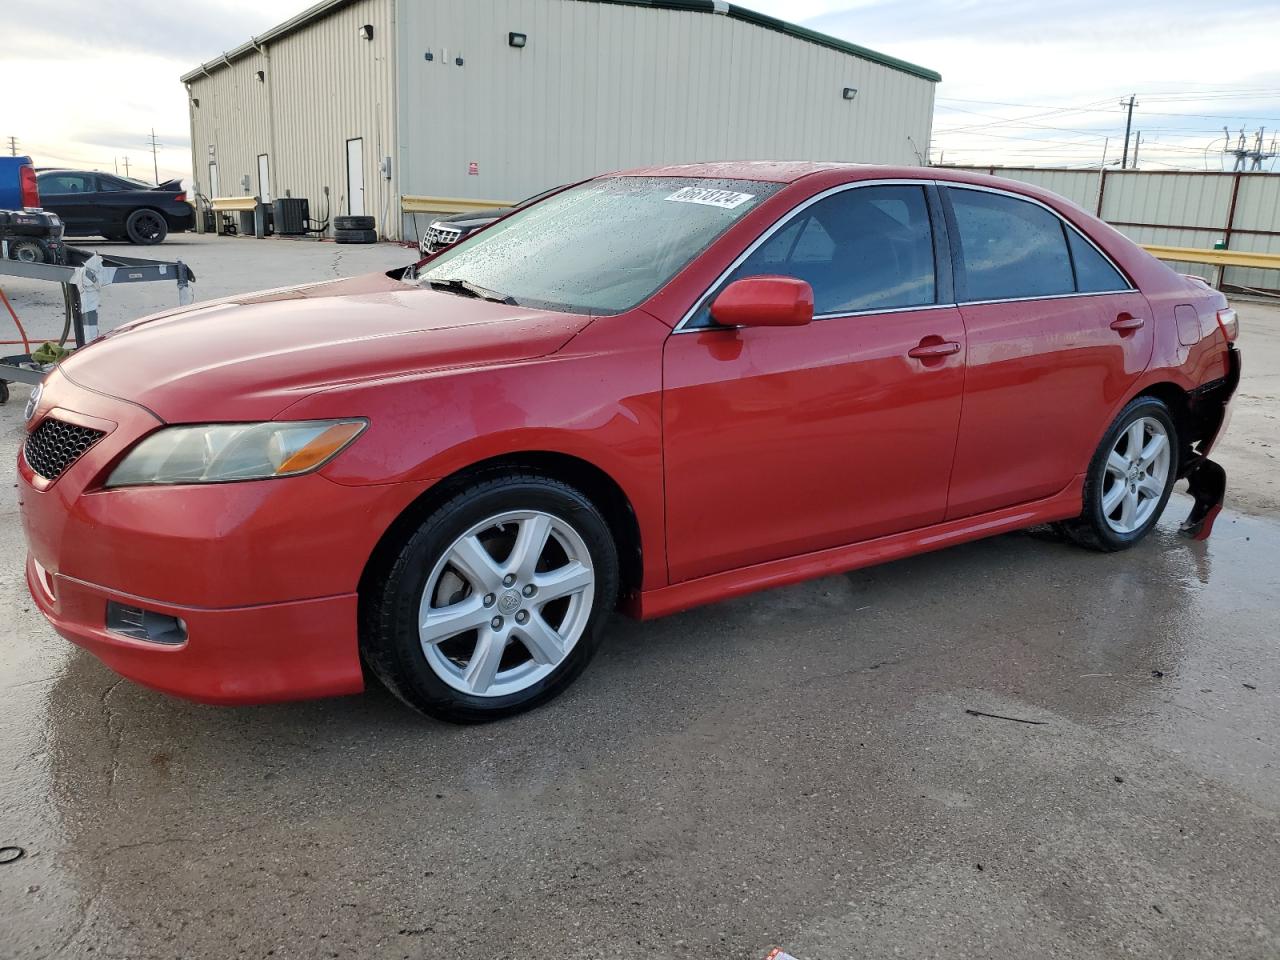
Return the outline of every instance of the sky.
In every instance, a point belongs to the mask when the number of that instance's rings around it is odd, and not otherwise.
[[[1222,169],[1225,124],[1233,133],[1266,127],[1266,145],[1280,128],[1280,21],[1274,0],[1077,0],[1069,5],[1037,0],[749,0],[746,6],[940,71],[930,157],[934,163],[1094,166],[1119,162],[1124,130],[1123,100],[1135,94],[1134,135],[1143,132],[1137,162],[1145,169]],[[186,98],[178,76],[302,10],[309,0],[205,0],[176,6],[171,0],[58,0],[56,18],[43,3],[5,4],[5,41],[0,63],[0,147],[16,136],[19,152],[35,156],[38,165],[117,169],[145,179],[189,176],[191,163]],[[148,140],[152,129],[161,145],[154,166]]]

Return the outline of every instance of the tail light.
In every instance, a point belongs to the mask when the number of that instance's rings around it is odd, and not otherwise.
[[[186,202],[186,196],[185,192],[181,192],[176,194],[174,198],[175,202]]]
[[[1234,342],[1237,338],[1239,333],[1237,314],[1235,310],[1231,308],[1225,308],[1217,312],[1217,322],[1224,335],[1225,339],[1229,342]]]
[[[25,208],[39,208],[41,204],[36,176],[34,168],[29,165],[25,165],[20,168],[20,181],[21,205]]]

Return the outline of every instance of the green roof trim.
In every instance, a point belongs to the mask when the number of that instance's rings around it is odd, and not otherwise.
[[[936,83],[941,81],[941,75],[935,71],[816,31],[720,0],[577,0],[581,2],[605,3],[721,15],[854,56]],[[309,24],[351,4],[356,0],[320,0],[316,4],[275,27],[183,75],[181,81],[187,83],[256,51],[260,45],[297,32]]]

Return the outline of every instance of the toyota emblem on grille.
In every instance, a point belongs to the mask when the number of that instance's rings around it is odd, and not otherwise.
[[[32,391],[24,410],[24,420],[29,422],[32,418],[38,406],[42,393],[43,385],[38,383]]]

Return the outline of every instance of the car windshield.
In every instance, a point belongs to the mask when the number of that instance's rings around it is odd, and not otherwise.
[[[476,289],[522,305],[580,313],[613,314],[632,308],[653,294],[736,221],[780,188],[781,184],[742,180],[652,177],[617,177],[587,182],[515,212],[501,222],[437,256],[418,271],[418,282],[465,295]]]

